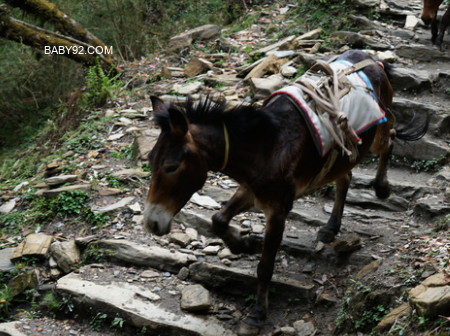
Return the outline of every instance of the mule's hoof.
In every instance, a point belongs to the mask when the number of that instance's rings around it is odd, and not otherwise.
[[[320,230],[319,230],[317,239],[319,241],[327,244],[333,242],[335,235],[333,232],[326,229],[322,229]]]
[[[252,318],[246,318],[245,320],[241,321],[238,332],[237,333],[238,336],[255,336],[259,334],[260,329],[260,325],[257,321]]]

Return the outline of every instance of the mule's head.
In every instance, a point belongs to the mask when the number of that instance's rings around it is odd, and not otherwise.
[[[423,0],[423,9],[421,14],[421,18],[423,22],[427,25],[429,25],[435,17],[438,9],[443,0]]]
[[[190,198],[194,192],[202,188],[207,176],[208,167],[206,161],[201,155],[193,140],[189,129],[190,125],[186,116],[181,110],[174,105],[166,106],[159,98],[151,97],[155,119],[160,128],[161,132],[156,144],[149,154],[149,161],[152,171],[152,175],[144,212],[144,226],[147,231],[160,235],[167,234],[170,230],[173,217],[177,214]]]

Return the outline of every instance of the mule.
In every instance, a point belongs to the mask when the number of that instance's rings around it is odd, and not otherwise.
[[[208,171],[220,171],[236,180],[240,185],[236,192],[221,210],[212,217],[213,231],[223,240],[233,253],[262,253],[257,269],[258,286],[256,303],[241,325],[255,333],[266,316],[268,307],[268,287],[273,273],[276,254],[282,240],[286,217],[292,208],[294,200],[309,191],[336,180],[336,196],[331,215],[326,225],[319,229],[318,239],[325,242],[331,242],[340,229],[345,200],[351,178],[351,170],[370,152],[381,154],[373,184],[378,197],[385,198],[389,196],[390,190],[387,175],[388,158],[392,151],[394,137],[411,141],[420,139],[427,130],[428,122],[409,124],[402,129],[393,129],[390,121],[376,125],[360,134],[362,142],[358,147],[358,156],[353,162],[346,156],[338,155],[331,168],[321,179],[316,180],[328,159],[328,154],[323,157],[319,155],[304,118],[285,94],[276,96],[261,108],[243,105],[232,109],[226,109],[225,105],[205,100],[195,103],[188,99],[184,110],[172,104],[168,105],[156,97],[151,97],[155,120],[161,129],[160,135],[149,155],[152,175],[144,212],[144,226],[149,231],[161,236],[170,232],[173,218],[189,200],[193,193],[202,188],[206,180]],[[251,236],[241,236],[228,224],[235,215],[248,209],[254,205],[262,210],[266,216],[265,237],[262,245]],[[393,90],[383,67],[375,63],[366,67],[362,71],[371,81],[374,95],[384,109],[392,109]],[[362,51],[350,50],[337,58],[354,64],[371,57]]]
[[[441,20],[440,25],[439,34],[438,31],[438,24],[437,13],[440,5],[442,4],[443,0],[423,0],[423,9],[421,14],[421,18],[423,22],[428,26],[431,22],[431,26],[432,38],[431,39],[433,44],[441,48],[446,28],[447,29],[450,24],[450,5],[446,10]]]

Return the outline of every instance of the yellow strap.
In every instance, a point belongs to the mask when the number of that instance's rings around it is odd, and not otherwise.
[[[227,129],[225,125],[226,124],[222,122],[224,133],[225,147],[225,151],[224,160],[221,168],[220,169],[221,172],[227,165],[229,156],[229,137]]]

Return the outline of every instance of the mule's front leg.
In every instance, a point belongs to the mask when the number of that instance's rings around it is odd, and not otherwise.
[[[255,305],[241,324],[238,334],[241,335],[256,335],[259,331],[262,321],[266,318],[268,307],[268,299],[269,285],[273,274],[275,259],[278,249],[282,240],[285,224],[286,214],[282,213],[274,213],[269,216],[266,212],[267,221],[265,231],[265,235],[262,255],[257,269],[258,283],[257,299]]]
[[[229,223],[234,216],[249,209],[250,207],[254,205],[254,196],[249,190],[242,186],[241,185],[233,196],[221,210],[212,217],[213,230],[225,243],[230,248],[231,252],[237,254],[244,253],[251,254],[260,252],[260,247],[256,240],[252,237],[242,238],[238,230],[234,230],[229,225]]]
[[[336,181],[336,187],[337,187],[334,205],[332,211],[331,215],[326,225],[322,227],[319,231],[318,236],[318,240],[325,243],[329,243],[333,241],[336,234],[339,232],[344,208],[345,201],[351,180],[352,173],[350,172],[345,175]]]

